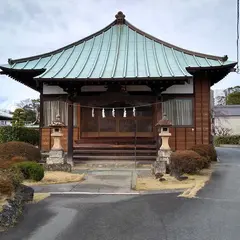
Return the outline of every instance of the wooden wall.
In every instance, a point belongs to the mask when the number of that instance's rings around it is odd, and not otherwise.
[[[193,126],[187,127],[173,127],[169,130],[172,134],[169,141],[171,148],[174,150],[182,150],[187,149],[196,144],[209,144],[210,142],[211,123],[210,122],[210,112],[211,108],[210,103],[210,81],[203,76],[194,79],[194,94],[188,95],[194,99],[193,112]],[[41,147],[43,151],[49,151],[53,143],[53,142],[50,136],[50,128],[42,128],[41,130],[42,138],[41,143]],[[80,139],[80,122],[81,116],[80,105],[78,111],[78,118],[77,127],[74,128],[74,137],[73,141]],[[67,151],[67,128],[63,128],[63,132],[62,144],[65,151]],[[154,113],[154,118],[157,122],[162,116],[161,104],[157,104],[156,108],[159,111]],[[155,136],[158,134],[155,130]]]
[[[169,141],[170,147],[174,150],[181,150],[188,149],[196,144],[210,144],[210,134],[211,130],[210,117],[210,112],[211,108],[210,103],[210,81],[209,81],[203,77],[199,77],[194,80],[194,112],[193,116],[194,120],[194,125],[191,127],[172,127],[170,130],[172,136]]]
[[[51,129],[49,128],[43,128],[40,130],[42,133],[41,145],[42,149],[40,150],[45,151],[49,151],[51,148],[53,144],[53,140],[51,136]],[[64,127],[62,131],[63,133],[63,137],[61,138],[61,142],[65,152],[66,150],[67,152],[67,126],[65,129]],[[76,127],[74,128],[73,141],[74,141],[79,139],[80,135],[80,131],[78,127]]]

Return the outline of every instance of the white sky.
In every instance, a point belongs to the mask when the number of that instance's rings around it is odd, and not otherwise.
[[[0,64],[6,64],[8,57],[12,59],[26,57],[56,49],[85,37],[101,29],[113,21],[117,12],[121,10],[126,15],[126,19],[131,23],[142,30],[158,38],[184,48],[199,52],[221,56],[228,55],[230,60],[236,60],[236,0],[1,0],[0,17]],[[0,108],[6,108],[17,101],[28,98],[36,98],[39,94],[27,87],[7,77],[0,76]],[[232,86],[239,85],[240,75],[232,73],[213,87],[220,89]]]

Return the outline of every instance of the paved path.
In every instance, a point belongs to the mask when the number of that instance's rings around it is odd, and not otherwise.
[[[61,184],[41,186],[35,186],[34,188],[35,192],[79,192],[112,193],[128,193],[133,191],[131,189],[132,171],[128,171],[124,170],[120,171],[112,170],[106,170],[104,171],[91,171],[87,172],[85,177],[86,179],[85,181],[78,183]]]
[[[198,198],[192,199],[179,198],[176,193],[164,194],[140,195],[94,195],[52,196],[41,202],[35,205],[31,204],[27,206],[24,217],[15,228],[11,229],[8,233],[0,234],[0,240],[63,240],[67,239],[76,240],[82,239],[87,240],[96,240],[100,239],[109,240],[214,240],[239,240],[240,232],[240,164],[240,150],[236,149],[218,149],[219,156],[221,161],[218,165],[209,184],[198,194]]]

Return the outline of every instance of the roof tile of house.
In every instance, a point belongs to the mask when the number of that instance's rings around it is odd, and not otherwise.
[[[227,105],[225,106],[215,106],[214,109],[214,116],[217,117],[222,117],[227,116],[225,117],[234,116],[240,116],[240,105]]]

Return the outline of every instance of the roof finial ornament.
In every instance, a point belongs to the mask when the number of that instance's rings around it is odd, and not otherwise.
[[[222,59],[223,63],[224,62],[228,60],[228,56],[226,55],[224,55]]]
[[[125,14],[124,16],[123,12],[120,11],[115,15],[116,19],[116,23],[119,24],[124,24],[125,18]]]
[[[13,60],[10,58],[8,58],[8,64],[11,65],[13,64]]]

